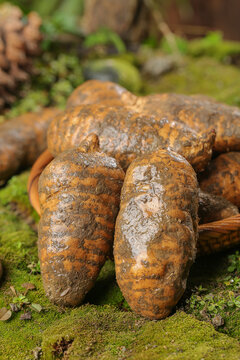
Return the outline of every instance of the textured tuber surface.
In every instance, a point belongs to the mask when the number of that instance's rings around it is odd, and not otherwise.
[[[240,208],[240,152],[230,152],[228,153],[219,155],[219,156],[211,161],[208,167],[205,172],[201,174],[199,182],[201,189],[209,193],[221,196],[225,198]]]
[[[99,103],[104,104],[104,103],[109,106],[133,105],[137,101],[137,97],[133,94],[121,86],[115,83],[107,81],[103,82],[98,80],[90,80],[85,82],[81,85],[75,89],[68,99],[67,104],[68,109],[69,107],[90,104],[95,104]]]
[[[198,187],[195,171],[184,158],[178,154],[164,150],[160,150],[154,154],[144,156],[132,162],[127,171],[121,194],[120,210],[116,222],[114,244],[114,256],[117,282],[125,298],[130,306],[136,313],[151,319],[161,319],[169,315],[172,309],[180,299],[186,287],[186,283],[190,267],[195,259],[197,235]]]
[[[59,155],[44,169],[39,181],[39,197],[42,216],[39,225],[39,238],[38,243],[42,277],[45,290],[50,300],[58,304],[72,306],[80,304],[95,282],[100,270],[112,248],[114,226],[119,207],[121,189],[124,177],[124,173],[116,161],[102,153],[96,152],[89,153],[79,152],[85,149],[89,150],[89,144],[85,144],[82,148],[67,151]],[[90,151],[95,149],[90,146]]]
[[[214,148],[216,152],[236,151],[240,150],[240,129],[239,125],[240,117],[240,112],[239,108],[219,103],[205,96],[190,96],[178,94],[155,94],[139,98],[133,108],[142,113],[152,114],[153,113],[159,116],[165,116],[172,121],[180,121],[198,132],[201,131],[205,131],[208,129],[215,129],[216,133],[216,138]]]
[[[199,192],[199,210],[198,208],[199,223],[202,224],[220,220],[223,219],[239,214],[238,208],[229,201],[222,197],[216,195],[210,194],[201,190]]]
[[[165,118],[160,118],[148,115],[142,115],[128,108],[122,107],[114,107],[104,106],[100,104],[94,104],[75,107],[69,109],[55,118],[51,123],[48,130],[48,150],[55,156],[65,150],[78,146],[84,138],[93,132],[99,136],[100,150],[107,154],[116,158],[125,171],[133,159],[144,153],[150,153],[160,148],[172,150],[179,153],[187,159],[197,171],[202,171],[210,161],[215,135],[214,131],[207,132],[200,137],[195,131],[181,123],[170,122]]]
[[[21,169],[32,165],[38,157],[47,147],[46,138],[47,129],[51,121],[59,112],[59,110],[55,108],[47,108],[37,113],[27,113],[16,118],[15,119],[6,121],[0,125],[0,185],[5,183],[10,177]]]

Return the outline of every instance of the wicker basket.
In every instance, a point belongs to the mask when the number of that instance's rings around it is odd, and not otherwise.
[[[205,224],[199,225],[199,236],[197,248],[198,248],[198,255],[203,255],[208,254],[226,249],[240,244],[240,214],[225,219]]]
[[[197,247],[197,255],[201,256],[202,255],[210,254],[216,252],[221,251],[240,244],[240,214],[225,219],[205,224],[199,225],[199,237]],[[47,149],[37,160],[33,166],[29,177],[28,184],[28,188],[29,198],[31,203],[37,212],[40,214],[40,210],[38,196],[38,183],[39,177],[44,168],[49,164],[53,157]]]

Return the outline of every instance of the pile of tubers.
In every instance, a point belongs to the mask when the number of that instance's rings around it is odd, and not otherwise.
[[[41,215],[38,243],[42,277],[46,294],[54,303],[65,306],[75,306],[81,303],[88,291],[92,288],[103,265],[109,255],[114,254],[117,281],[124,296],[132,309],[139,314],[150,319],[160,319],[168,316],[183,294],[190,269],[197,253],[198,224],[216,221],[239,214],[240,198],[239,176],[240,167],[240,131],[239,125],[240,115],[239,109],[218,103],[205,97],[170,94],[161,94],[137,97],[117,84],[90,80],[77,88],[69,98],[66,110],[54,116],[48,128],[47,141],[48,150],[39,159],[31,172],[28,185],[31,202]]]

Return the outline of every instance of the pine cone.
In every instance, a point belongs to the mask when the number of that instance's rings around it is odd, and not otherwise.
[[[6,3],[5,3],[0,6],[0,108],[14,101],[14,91],[19,83],[27,80],[32,70],[32,63],[31,58],[39,54],[40,50],[40,42],[42,38],[40,31],[41,20],[37,13],[33,12],[29,13],[26,19],[23,19],[22,11],[16,6]]]

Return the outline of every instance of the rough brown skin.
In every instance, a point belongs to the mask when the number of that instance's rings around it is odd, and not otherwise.
[[[231,151],[240,151],[240,129],[239,125],[240,119],[240,112],[239,108],[222,104],[206,96],[200,95],[196,95],[190,96],[178,94],[155,94],[142,97],[137,97],[115,83],[109,82],[102,82],[98,80],[89,80],[77,88],[68,99],[68,107],[86,104],[102,103],[111,106],[125,105],[130,106],[136,111],[161,117],[167,117],[169,121],[180,121],[198,132],[206,131],[208,129],[215,129],[216,133],[216,138],[214,146],[214,150],[219,153]]]
[[[221,153],[231,151],[240,151],[240,108],[219,103],[204,96],[190,96],[178,94],[155,94],[144,97],[139,97],[133,108],[142,113],[152,113],[162,116],[167,116],[169,120],[176,121],[180,121],[189,126],[198,132],[214,128],[216,132],[216,138],[214,146],[214,151]]]
[[[47,148],[40,156],[36,161],[33,166],[30,172],[27,185],[27,189],[29,197],[30,203],[40,216],[41,214],[40,205],[39,201],[38,186],[39,178],[44,169],[54,158]],[[82,143],[78,150],[82,152],[88,152],[99,151],[99,141],[97,135],[91,133]]]
[[[18,171],[33,164],[38,157],[47,147],[46,138],[47,129],[51,121],[59,112],[59,110],[55,108],[47,108],[37,113],[28,113],[11,120],[7,121],[0,125],[0,185],[4,184],[8,179]]]
[[[200,189],[199,194],[199,207],[198,211],[199,221],[200,224],[208,223],[216,221],[230,217],[239,214],[238,208],[230,202],[224,198],[220,196],[215,195],[205,192]]]
[[[135,160],[128,168],[122,189],[120,209],[116,222],[114,244],[114,255],[117,281],[123,294],[131,308],[138,314],[151,319],[161,319],[169,315],[172,309],[180,299],[185,289],[189,270],[195,258],[197,237],[198,185],[194,170],[184,158],[178,154],[161,149],[158,153],[147,155]]]
[[[218,157],[212,160],[207,169],[199,178],[199,184],[201,189],[211,194],[222,196],[235,205],[240,207],[240,152],[230,152],[228,153],[219,155]]]
[[[116,158],[125,170],[134,159],[140,155],[153,152],[160,148],[168,149],[177,152],[186,158],[192,165],[196,171],[203,171],[210,160],[215,136],[214,130],[200,136],[194,131],[183,124],[174,122],[170,122],[165,118],[160,119],[149,115],[142,115],[126,107],[110,107],[97,104],[91,105],[83,105],[69,109],[55,118],[50,125],[48,131],[48,150],[55,156],[63,151],[79,145],[80,142],[88,135],[93,132],[99,136],[100,145],[100,149],[107,154]]]
[[[42,278],[45,291],[50,300],[57,304],[65,306],[74,306],[80,304],[93,285],[103,264],[112,247],[115,219],[119,210],[120,192],[125,174],[118,164],[116,160],[98,152],[88,153],[79,152],[78,148],[62,153],[45,168],[39,180],[39,197],[42,216],[39,225],[39,234],[38,247]]]
[[[97,80],[88,80],[81,85],[75,89],[68,99],[67,104],[68,108],[81,105],[101,103],[110,106],[133,105],[137,101],[137,97],[133,94],[124,88],[117,84],[109,81],[104,82]]]

